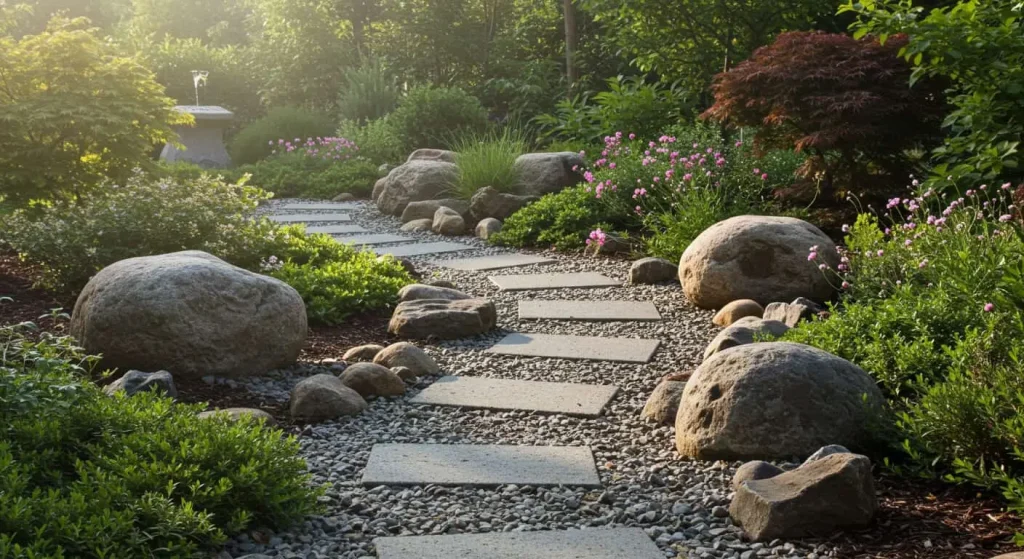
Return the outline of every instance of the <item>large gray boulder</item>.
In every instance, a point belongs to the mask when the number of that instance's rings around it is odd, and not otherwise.
[[[487,218],[494,218],[500,220],[504,220],[523,207],[538,200],[540,196],[532,195],[518,195],[501,192],[492,187],[488,186],[480,189],[472,196],[469,205],[470,215],[477,221]]]
[[[557,192],[569,186],[573,186],[583,180],[582,172],[585,162],[579,154],[574,152],[558,152],[554,153],[535,153],[525,154],[517,158],[514,164],[514,168],[522,192],[527,195],[540,196],[550,193]]]
[[[447,162],[416,159],[394,168],[388,175],[376,201],[381,212],[391,215],[400,216],[410,202],[434,199],[453,187],[459,177],[456,165]]]
[[[472,299],[454,300],[424,299],[402,302],[397,306],[389,323],[388,331],[397,336],[408,339],[457,339],[474,336],[495,328],[497,315],[494,303],[486,299]]]
[[[177,398],[178,394],[172,376],[168,371],[146,372],[135,370],[130,370],[121,377],[104,388],[104,392],[109,395],[122,392],[129,397],[142,392],[156,391],[173,399]]]
[[[872,443],[872,428],[877,428],[884,419],[885,400],[872,378],[857,366],[843,359],[813,347],[787,342],[766,342],[738,346],[713,355],[697,368],[684,390],[676,420],[676,447],[680,454],[704,460],[782,459],[807,456],[827,444],[841,444],[849,448],[864,448]]]
[[[440,369],[436,362],[422,349],[408,342],[398,342],[387,347],[376,355],[373,362],[391,369],[406,368],[416,377],[425,376],[435,376],[440,374]]]
[[[466,230],[466,223],[464,219],[456,210],[445,207],[440,207],[435,213],[432,225],[432,231],[438,234],[448,236],[453,236],[462,235]]]
[[[710,309],[719,308],[736,299],[752,299],[763,305],[776,301],[804,297],[821,301],[829,299],[835,290],[818,266],[824,262],[834,268],[838,263],[839,256],[832,241],[815,226],[796,218],[769,216],[737,216],[715,224],[704,231],[687,248],[680,259],[679,278],[686,295],[697,306]],[[810,248],[816,247],[817,260],[809,261]]]
[[[166,370],[179,378],[198,378],[205,376],[241,377],[259,374],[295,363],[307,336],[307,317],[302,299],[292,287],[276,279],[246,271],[201,251],[185,251],[170,254],[126,259],[108,266],[94,276],[79,295],[71,318],[70,331],[89,354],[103,354],[104,365],[123,369]]]
[[[872,475],[871,463],[867,457],[855,454],[836,454],[805,464],[794,470],[765,479],[746,481],[738,486],[729,510],[731,516],[744,530],[752,541],[767,541],[779,538],[798,538],[808,536],[826,536],[839,529],[864,527],[869,524],[878,507]]]
[[[785,334],[790,328],[786,325],[780,322],[772,320],[766,320],[750,316],[742,318],[720,331],[705,349],[704,356],[705,360],[717,353],[736,346],[753,343],[759,340],[763,341],[778,338]]]
[[[437,149],[423,148],[416,150],[409,155],[407,162],[416,160],[437,161],[452,163],[457,163],[457,153],[450,151]]]
[[[403,395],[406,390],[405,383],[398,375],[387,368],[377,364],[364,362],[349,365],[339,377],[345,385],[359,393],[362,397],[375,396],[387,397]]]
[[[344,384],[340,378],[330,374],[318,374],[300,381],[292,390],[290,401],[290,414],[295,421],[314,423],[360,413],[368,406],[365,400],[355,391]]]
[[[469,214],[469,203],[463,200],[447,198],[446,199],[430,200],[424,200],[409,203],[404,209],[400,218],[403,224],[422,219],[428,219],[432,220],[438,209],[442,207],[447,207],[453,209],[461,215],[465,216]]]

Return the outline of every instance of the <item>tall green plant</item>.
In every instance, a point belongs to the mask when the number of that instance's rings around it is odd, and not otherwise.
[[[449,148],[451,139],[459,134],[485,131],[488,124],[488,114],[478,99],[459,88],[451,88],[422,86],[411,89],[401,100],[398,107],[387,119],[398,137],[403,140],[407,151],[423,148]]]
[[[489,186],[503,192],[515,192],[519,186],[514,165],[517,158],[527,151],[528,145],[524,135],[516,129],[507,127],[497,133],[464,135],[452,143],[452,149],[458,153],[458,180],[455,191],[458,197],[469,199],[478,189]]]
[[[332,135],[335,127],[330,118],[322,113],[294,107],[282,107],[271,110],[268,114],[245,127],[229,143],[229,152],[235,165],[255,163],[271,155],[278,146],[280,140],[298,143],[304,143],[307,139],[328,137]]]
[[[352,120],[362,124],[386,116],[396,107],[399,99],[399,90],[394,77],[386,70],[380,58],[365,58],[359,66],[346,69],[344,73],[345,85],[338,99],[338,109],[342,120]]]

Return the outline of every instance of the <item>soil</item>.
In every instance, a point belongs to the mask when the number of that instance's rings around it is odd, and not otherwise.
[[[849,531],[827,538],[809,541],[838,549],[838,557],[856,559],[935,559],[988,558],[1017,550],[1012,545],[1013,535],[1022,529],[1021,517],[1007,511],[998,496],[976,493],[968,488],[954,487],[938,482],[918,481],[881,474],[877,479],[880,509],[872,526],[861,531]],[[36,322],[41,331],[66,333],[66,318],[50,318],[51,309],[62,308],[69,313],[75,297],[55,294],[33,287],[35,271],[21,263],[13,253],[0,251],[0,298],[9,297],[14,300],[0,303],[0,326],[27,321]],[[386,333],[388,315],[381,313],[372,313],[348,318],[344,325],[312,328],[300,358],[303,362],[316,362],[326,359],[339,359],[347,348],[368,343],[386,344],[396,340]],[[206,403],[209,408],[244,407],[260,408],[272,414],[288,432],[296,433],[300,430],[288,423],[286,406],[265,399],[256,394],[221,384],[210,385],[202,380],[176,380],[180,401],[191,403]]]

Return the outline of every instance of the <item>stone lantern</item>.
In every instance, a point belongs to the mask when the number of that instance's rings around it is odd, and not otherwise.
[[[193,115],[196,124],[192,127],[184,126],[175,128],[183,149],[169,143],[162,149],[160,159],[172,163],[182,161],[192,163],[208,169],[226,168],[231,166],[231,160],[223,141],[224,132],[234,118],[233,112],[218,106],[209,106],[185,105],[175,107],[175,110]]]

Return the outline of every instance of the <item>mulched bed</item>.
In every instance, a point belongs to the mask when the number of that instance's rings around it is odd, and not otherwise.
[[[838,557],[858,559],[932,559],[989,558],[997,554],[1016,551],[1011,542],[1014,533],[1023,529],[1020,517],[1005,511],[1001,502],[993,496],[978,494],[967,488],[951,487],[942,483],[910,480],[882,475],[876,480],[880,495],[880,509],[873,526],[868,529],[840,534],[825,539],[809,541],[839,549]],[[11,297],[15,301],[0,304],[0,325],[29,321],[36,322],[42,330],[65,333],[66,320],[53,320],[48,317],[52,309],[61,308],[70,313],[75,297],[55,295],[32,287],[35,274],[8,251],[0,251],[0,297]],[[382,312],[351,317],[339,326],[311,328],[309,338],[300,358],[304,362],[316,362],[326,359],[339,359],[347,348],[368,343],[388,344],[396,340],[387,333],[388,316]],[[251,407],[263,409],[278,419],[289,432],[297,432],[297,427],[287,427],[287,411],[284,406],[247,391],[221,384],[210,385],[200,380],[176,380],[181,401],[192,403],[207,403],[209,407]]]

